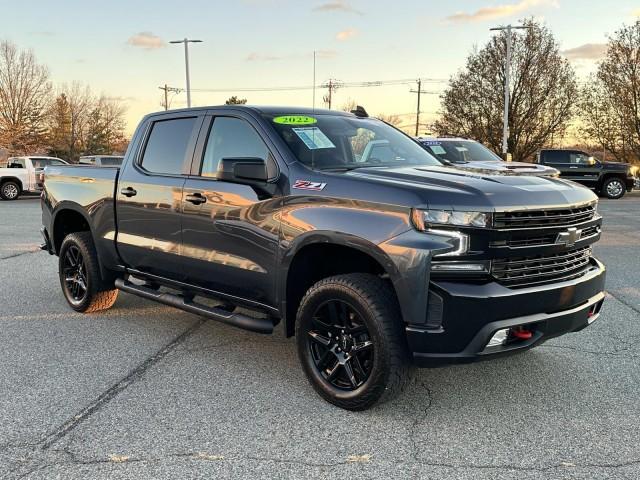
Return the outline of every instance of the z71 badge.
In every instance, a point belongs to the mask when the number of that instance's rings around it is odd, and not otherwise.
[[[303,180],[296,180],[293,185],[292,188],[296,189],[320,191],[324,189],[327,183],[314,182]]]

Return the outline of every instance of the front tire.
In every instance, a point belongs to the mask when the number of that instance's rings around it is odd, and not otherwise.
[[[613,199],[618,199],[623,197],[627,188],[621,178],[613,177],[606,180],[605,181],[602,186],[601,192],[606,198]]]
[[[101,277],[96,252],[90,232],[76,232],[66,236],[59,251],[59,277],[64,296],[71,308],[79,312],[89,313],[107,309],[115,303],[119,291],[111,286],[104,283]]]
[[[0,187],[0,197],[4,200],[16,200],[19,196],[21,192],[21,189],[19,184],[13,181],[5,181]]]
[[[376,276],[369,274],[356,273],[329,277],[318,282],[311,287],[302,300],[298,311],[296,327],[296,339],[300,361],[311,384],[320,396],[336,406],[350,410],[365,410],[379,401],[386,401],[402,391],[410,379],[411,367],[397,299],[390,284]]]

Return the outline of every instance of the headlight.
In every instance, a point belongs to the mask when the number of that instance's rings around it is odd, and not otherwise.
[[[441,225],[462,226],[468,227],[485,228],[491,226],[491,214],[483,212],[457,211],[439,210],[430,210],[412,209],[412,220],[414,225],[418,230],[423,231],[427,230],[431,224]]]

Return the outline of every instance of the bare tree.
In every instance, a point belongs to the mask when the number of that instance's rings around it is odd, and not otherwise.
[[[563,136],[572,115],[577,89],[574,71],[567,60],[560,55],[558,45],[548,28],[532,20],[525,20],[525,24],[531,27],[523,33],[512,33],[511,80],[508,151],[512,153],[514,160],[525,160],[531,157],[554,136]],[[439,135],[453,135],[471,138],[482,142],[497,152],[501,152],[504,99],[505,60],[507,31],[502,31],[500,35],[494,36],[482,49],[475,51],[468,57],[465,69],[451,78],[448,88],[441,97],[442,103],[442,117],[432,125]]]
[[[123,144],[126,148],[124,115],[127,110],[121,99],[103,95],[96,98],[88,87],[75,82],[70,86],[64,85],[49,110],[48,123],[49,153],[76,162],[82,154],[109,154],[121,151]]]
[[[126,149],[126,141],[124,132],[125,126],[124,116],[126,108],[120,99],[103,96],[99,97],[92,107],[87,120],[84,142],[85,153],[90,154],[106,154],[121,153],[123,143]]]
[[[583,136],[612,153],[617,160],[629,162],[640,158],[640,20],[632,25],[623,27],[609,38],[606,57],[599,65],[596,74],[592,75],[590,82],[582,89],[580,102],[581,132]]]
[[[351,98],[348,98],[346,102],[340,107],[340,110],[347,112],[351,112],[351,111],[356,109],[357,107],[357,101]]]
[[[381,120],[396,127],[398,127],[402,124],[402,120],[400,116],[399,115],[389,114],[380,114],[376,116],[376,117]]]
[[[0,146],[4,146],[12,154],[24,154],[39,150],[44,146],[44,129],[45,117],[51,88],[48,70],[45,66],[38,64],[34,55],[31,51],[19,51],[15,44],[3,40],[0,44]]]

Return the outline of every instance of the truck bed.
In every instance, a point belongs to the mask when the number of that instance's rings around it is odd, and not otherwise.
[[[99,257],[110,264],[118,262],[115,246],[115,236],[116,230],[114,200],[114,195],[119,173],[119,167],[71,166],[50,166],[45,169],[45,189],[42,196],[43,210],[43,225],[53,225],[55,219],[51,217],[51,212],[57,211],[59,206],[63,204],[83,217],[88,224],[94,237]],[[57,243],[56,232],[50,230],[52,245],[56,251],[60,247]]]

